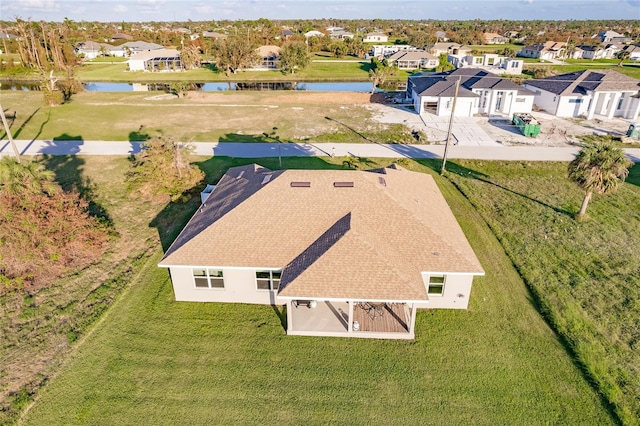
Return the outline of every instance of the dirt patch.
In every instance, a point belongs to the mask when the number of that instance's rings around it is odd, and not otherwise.
[[[377,94],[372,95],[367,93],[339,92],[318,92],[296,91],[290,91],[276,92],[270,92],[270,96],[265,96],[261,91],[259,95],[254,92],[242,93],[243,92],[221,93],[195,92],[189,92],[185,98],[191,101],[204,103],[233,104],[240,104],[247,103],[254,104],[258,103],[282,105],[294,104],[335,105],[358,105],[372,103],[372,96],[377,96]]]

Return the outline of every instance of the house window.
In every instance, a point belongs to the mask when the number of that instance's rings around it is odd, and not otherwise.
[[[445,277],[444,275],[433,275],[429,277],[428,295],[433,296],[443,296],[444,293]]]
[[[256,281],[258,290],[278,290],[280,282],[281,270],[261,270],[256,272]]]
[[[582,103],[582,99],[570,99],[569,98],[568,103]]]
[[[619,99],[617,107],[618,110],[621,109],[624,101],[625,93],[622,93]]]
[[[205,288],[224,289],[224,284],[223,271],[218,269],[194,268],[193,271],[194,282],[196,288]]]
[[[517,103],[521,103],[525,102],[525,98],[516,98],[515,101]]]

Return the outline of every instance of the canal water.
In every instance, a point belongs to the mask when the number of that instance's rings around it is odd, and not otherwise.
[[[371,92],[373,82],[208,82],[206,83],[189,83],[189,91],[202,91],[206,92],[225,91],[261,90],[299,90],[321,92]],[[98,92],[124,92],[161,91],[166,92],[171,90],[171,83],[148,83],[88,82],[82,84],[87,91]],[[40,90],[38,83],[13,81],[11,82],[1,81],[0,90],[27,91]],[[406,82],[393,82],[397,85],[384,88],[388,90],[406,90]],[[386,91],[376,87],[376,93]]]

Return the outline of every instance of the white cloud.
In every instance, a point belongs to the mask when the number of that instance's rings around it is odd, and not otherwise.
[[[214,12],[215,10],[216,9],[212,6],[206,5],[198,5],[200,6],[195,6],[194,9],[196,11],[197,15],[210,14]]]
[[[127,6],[120,4],[118,4],[114,6],[113,10],[116,12],[120,13],[125,12],[128,10]]]

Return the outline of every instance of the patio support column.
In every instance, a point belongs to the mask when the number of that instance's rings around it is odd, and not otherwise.
[[[286,306],[287,320],[287,333],[293,329],[292,318],[293,314],[292,316],[293,301],[289,300],[285,306]]]
[[[409,328],[409,333],[414,333],[416,317],[417,308],[415,303],[412,303],[411,306],[411,318]]]
[[[349,310],[348,315],[348,331],[349,333],[353,332],[353,315],[354,311],[353,306],[353,301],[349,300],[351,301],[348,301]]]

